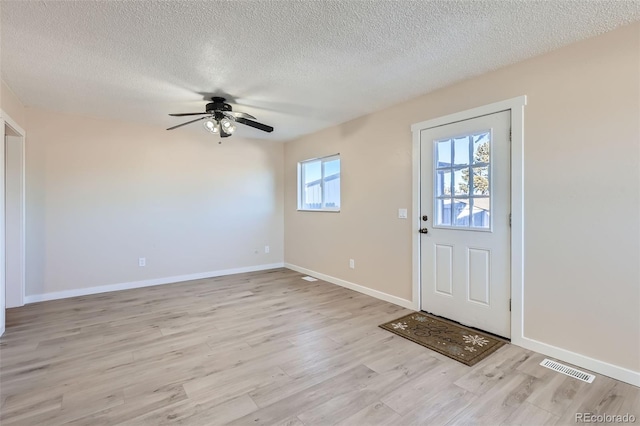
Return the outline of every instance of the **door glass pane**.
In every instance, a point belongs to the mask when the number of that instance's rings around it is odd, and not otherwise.
[[[436,199],[435,206],[436,204],[436,215],[435,213],[436,221],[436,225],[443,226],[451,226],[451,198],[445,199]]]
[[[451,139],[446,139],[448,140],[438,141],[436,145],[436,156],[437,160],[436,167],[438,168],[447,167],[451,167]]]
[[[465,168],[463,169],[459,169],[454,171],[454,182],[453,184],[454,188],[454,192],[456,196],[463,195],[467,195],[469,192],[469,168]]]
[[[458,138],[454,139],[454,161],[455,165],[466,165],[470,164],[469,161],[469,153],[470,149],[469,144],[469,137],[465,136],[466,137]]]
[[[453,226],[460,227],[469,227],[469,199],[453,199]]]
[[[452,174],[450,168],[445,170],[441,170],[437,171],[436,176],[436,196],[439,197],[447,195],[451,195],[451,182]]]
[[[481,167],[473,167],[473,195],[489,195],[490,190],[489,171],[489,166],[485,166]]]
[[[474,203],[471,226],[475,228],[490,228],[490,198],[475,198]]]
[[[479,135],[474,136],[473,149],[473,159],[474,163],[490,163],[490,132],[486,132]]]

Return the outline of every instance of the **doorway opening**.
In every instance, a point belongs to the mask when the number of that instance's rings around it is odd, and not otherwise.
[[[9,117],[4,112],[0,111],[0,123],[3,145],[0,151],[1,176],[2,182],[0,186],[2,194],[0,198],[2,217],[0,224],[1,232],[0,257],[3,261],[3,267],[0,276],[0,316],[0,333],[4,331],[5,325],[5,308],[24,306],[25,290],[25,144],[26,132]]]

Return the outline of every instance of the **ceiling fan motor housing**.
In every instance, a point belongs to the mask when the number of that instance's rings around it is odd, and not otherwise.
[[[206,112],[223,111],[232,111],[232,106],[227,103],[225,103],[225,98],[217,97],[213,97],[212,100],[213,102],[207,104],[206,107]]]

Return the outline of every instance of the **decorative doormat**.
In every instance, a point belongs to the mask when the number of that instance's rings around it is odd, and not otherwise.
[[[490,335],[478,331],[437,317],[429,314],[416,312],[381,325],[380,327],[460,362],[466,365],[471,366],[484,359],[506,343],[506,342]]]

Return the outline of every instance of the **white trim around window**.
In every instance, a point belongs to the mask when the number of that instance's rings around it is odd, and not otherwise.
[[[310,159],[298,162],[297,171],[297,211],[333,212],[340,212],[341,196],[340,190],[341,184],[341,172],[340,153],[328,156]]]

